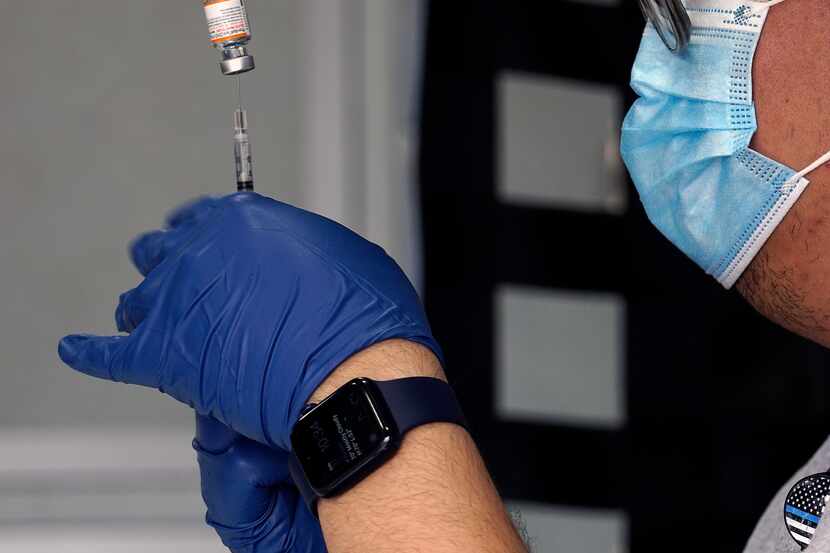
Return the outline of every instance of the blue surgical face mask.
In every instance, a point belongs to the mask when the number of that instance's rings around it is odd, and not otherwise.
[[[620,150],[652,223],[678,247],[727,288],[732,286],[809,183],[804,176],[830,159],[830,153],[799,173],[748,148],[757,126],[752,96],[752,61],[769,7],[784,0],[685,0],[692,25],[690,45],[678,55],[668,50],[650,23],[646,28],[632,72],[631,86],[640,97],[624,119]]]

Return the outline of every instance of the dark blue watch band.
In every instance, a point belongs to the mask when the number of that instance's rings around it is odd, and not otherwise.
[[[382,397],[397,429],[400,440],[406,432],[421,425],[438,422],[454,423],[467,429],[467,423],[456,396],[451,386],[445,381],[429,377],[410,377],[387,381],[373,381]],[[289,467],[292,478],[310,510],[317,516],[317,503],[319,496],[312,488],[305,477],[302,467],[296,456],[292,454]]]
[[[383,396],[401,436],[413,428],[429,423],[438,422],[454,423],[467,428],[467,423],[455,394],[451,386],[443,380],[427,377],[411,377],[388,381],[374,381]]]

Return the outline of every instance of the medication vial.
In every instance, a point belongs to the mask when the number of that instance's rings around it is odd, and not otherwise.
[[[248,52],[246,46],[252,37],[250,23],[247,13],[244,0],[202,0],[205,13],[207,20],[211,43],[220,50],[222,58],[219,64],[221,72],[225,75],[236,75],[250,71],[255,68],[254,59]]]

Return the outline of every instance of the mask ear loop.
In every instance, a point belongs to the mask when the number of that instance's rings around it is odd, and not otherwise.
[[[807,175],[830,161],[830,150],[807,167],[801,171],[793,175],[790,180],[793,182],[797,182]],[[764,4],[769,7],[779,4],[786,0],[750,0],[756,3]]]
[[[823,165],[827,164],[830,160],[830,150],[806,168],[792,176],[790,180],[796,182],[810,173],[814,171]]]
[[[780,189],[783,193],[776,201],[774,208],[770,213],[772,214],[764,225],[760,227],[751,235],[745,252],[739,256],[735,257],[718,278],[719,282],[726,288],[731,288],[766,241],[795,201],[809,181],[804,177],[822,166],[830,162],[830,152],[827,152],[804,169],[794,174],[781,185]],[[796,194],[788,203],[787,199],[794,190]]]

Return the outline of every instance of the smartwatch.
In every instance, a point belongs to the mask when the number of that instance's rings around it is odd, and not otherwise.
[[[289,466],[292,477],[310,510],[317,516],[317,502],[320,497],[331,497],[344,492],[367,476],[394,455],[407,431],[424,424],[436,422],[454,423],[466,428],[467,424],[455,394],[449,384],[440,379],[425,377],[412,377],[387,381],[376,381],[365,378],[351,380],[318,404],[309,404],[291,432],[292,455]]]
[[[821,518],[825,510],[825,504],[830,498],[830,472],[825,472],[808,476],[798,481],[788,493],[785,501],[784,514],[786,527],[790,535],[799,545],[803,551],[810,545]]]

